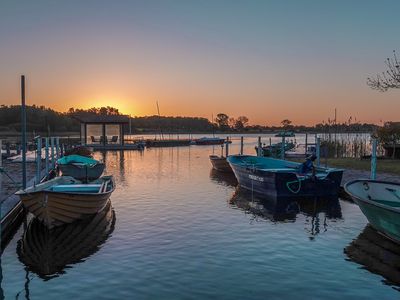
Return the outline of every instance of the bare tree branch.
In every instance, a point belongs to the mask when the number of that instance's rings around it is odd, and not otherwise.
[[[400,88],[400,66],[395,51],[393,51],[393,58],[388,58],[384,61],[388,69],[386,71],[376,75],[375,77],[367,77],[367,85],[374,89],[379,91],[384,92],[392,88]]]

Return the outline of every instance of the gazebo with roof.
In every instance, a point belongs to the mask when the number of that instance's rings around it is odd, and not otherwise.
[[[125,115],[108,115],[86,114],[77,114],[73,117],[80,122],[80,140],[82,145],[93,147],[95,149],[122,149],[126,148],[124,144],[124,125],[129,124],[129,117]]]

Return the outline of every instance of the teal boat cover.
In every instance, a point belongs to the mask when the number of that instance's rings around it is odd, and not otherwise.
[[[65,156],[57,160],[57,164],[61,165],[74,164],[81,164],[89,166],[93,166],[99,163],[100,162],[96,160],[88,157],[72,154],[74,155],[71,155]]]

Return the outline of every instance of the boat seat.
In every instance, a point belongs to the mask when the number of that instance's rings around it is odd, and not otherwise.
[[[81,193],[96,193],[100,190],[101,184],[72,184],[70,185],[56,185],[49,188],[48,191],[59,192],[63,192],[70,193],[74,192]]]

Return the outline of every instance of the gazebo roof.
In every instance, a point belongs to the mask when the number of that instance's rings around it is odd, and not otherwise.
[[[125,124],[129,123],[129,116],[123,115],[106,115],[86,114],[75,114],[73,117],[82,123],[86,123],[86,124],[90,123],[95,124]]]

